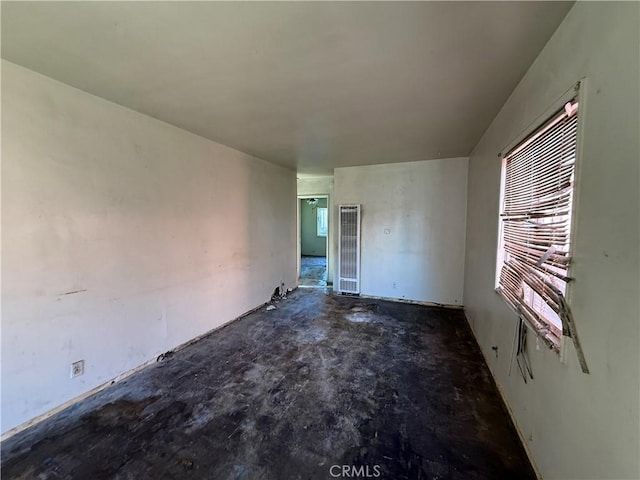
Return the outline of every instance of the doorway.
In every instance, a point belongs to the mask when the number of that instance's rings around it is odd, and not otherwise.
[[[299,266],[299,279],[298,283],[300,287],[327,287],[327,266],[329,226],[328,196],[305,196],[298,198],[300,251]]]

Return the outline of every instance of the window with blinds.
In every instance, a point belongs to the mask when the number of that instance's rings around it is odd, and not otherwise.
[[[502,174],[502,192],[497,273],[497,289],[511,307],[553,348],[558,350],[563,332],[563,320],[570,315],[565,298],[567,284],[570,280],[568,270],[571,257],[571,218],[574,189],[574,174],[576,157],[578,104],[575,100],[567,103],[562,110],[503,157]]]

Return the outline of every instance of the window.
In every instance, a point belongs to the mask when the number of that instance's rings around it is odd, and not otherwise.
[[[497,273],[497,290],[517,313],[525,321],[554,349],[558,351],[563,331],[563,322],[570,313],[565,299],[566,287],[570,280],[568,270],[571,257],[571,219],[574,191],[574,173],[576,161],[578,102],[574,99],[542,126],[502,158],[502,188]]]
[[[317,237],[326,237],[328,230],[328,220],[327,222],[328,209],[325,207],[317,207]]]

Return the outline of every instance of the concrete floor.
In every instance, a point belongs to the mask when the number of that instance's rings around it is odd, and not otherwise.
[[[461,311],[331,295],[323,289],[294,291],[271,312],[263,309],[233,323],[69,409],[2,443],[2,478],[23,479],[329,479],[345,465],[368,468],[369,477],[390,480],[415,479],[536,479]]]
[[[303,256],[301,257],[300,272],[299,285],[305,287],[316,287],[320,286],[323,287],[327,285],[327,257]]]

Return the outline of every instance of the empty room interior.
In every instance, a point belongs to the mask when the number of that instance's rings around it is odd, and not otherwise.
[[[11,479],[319,479],[346,478],[482,480],[509,479],[640,479],[640,2],[115,2],[1,1],[1,474]]]

